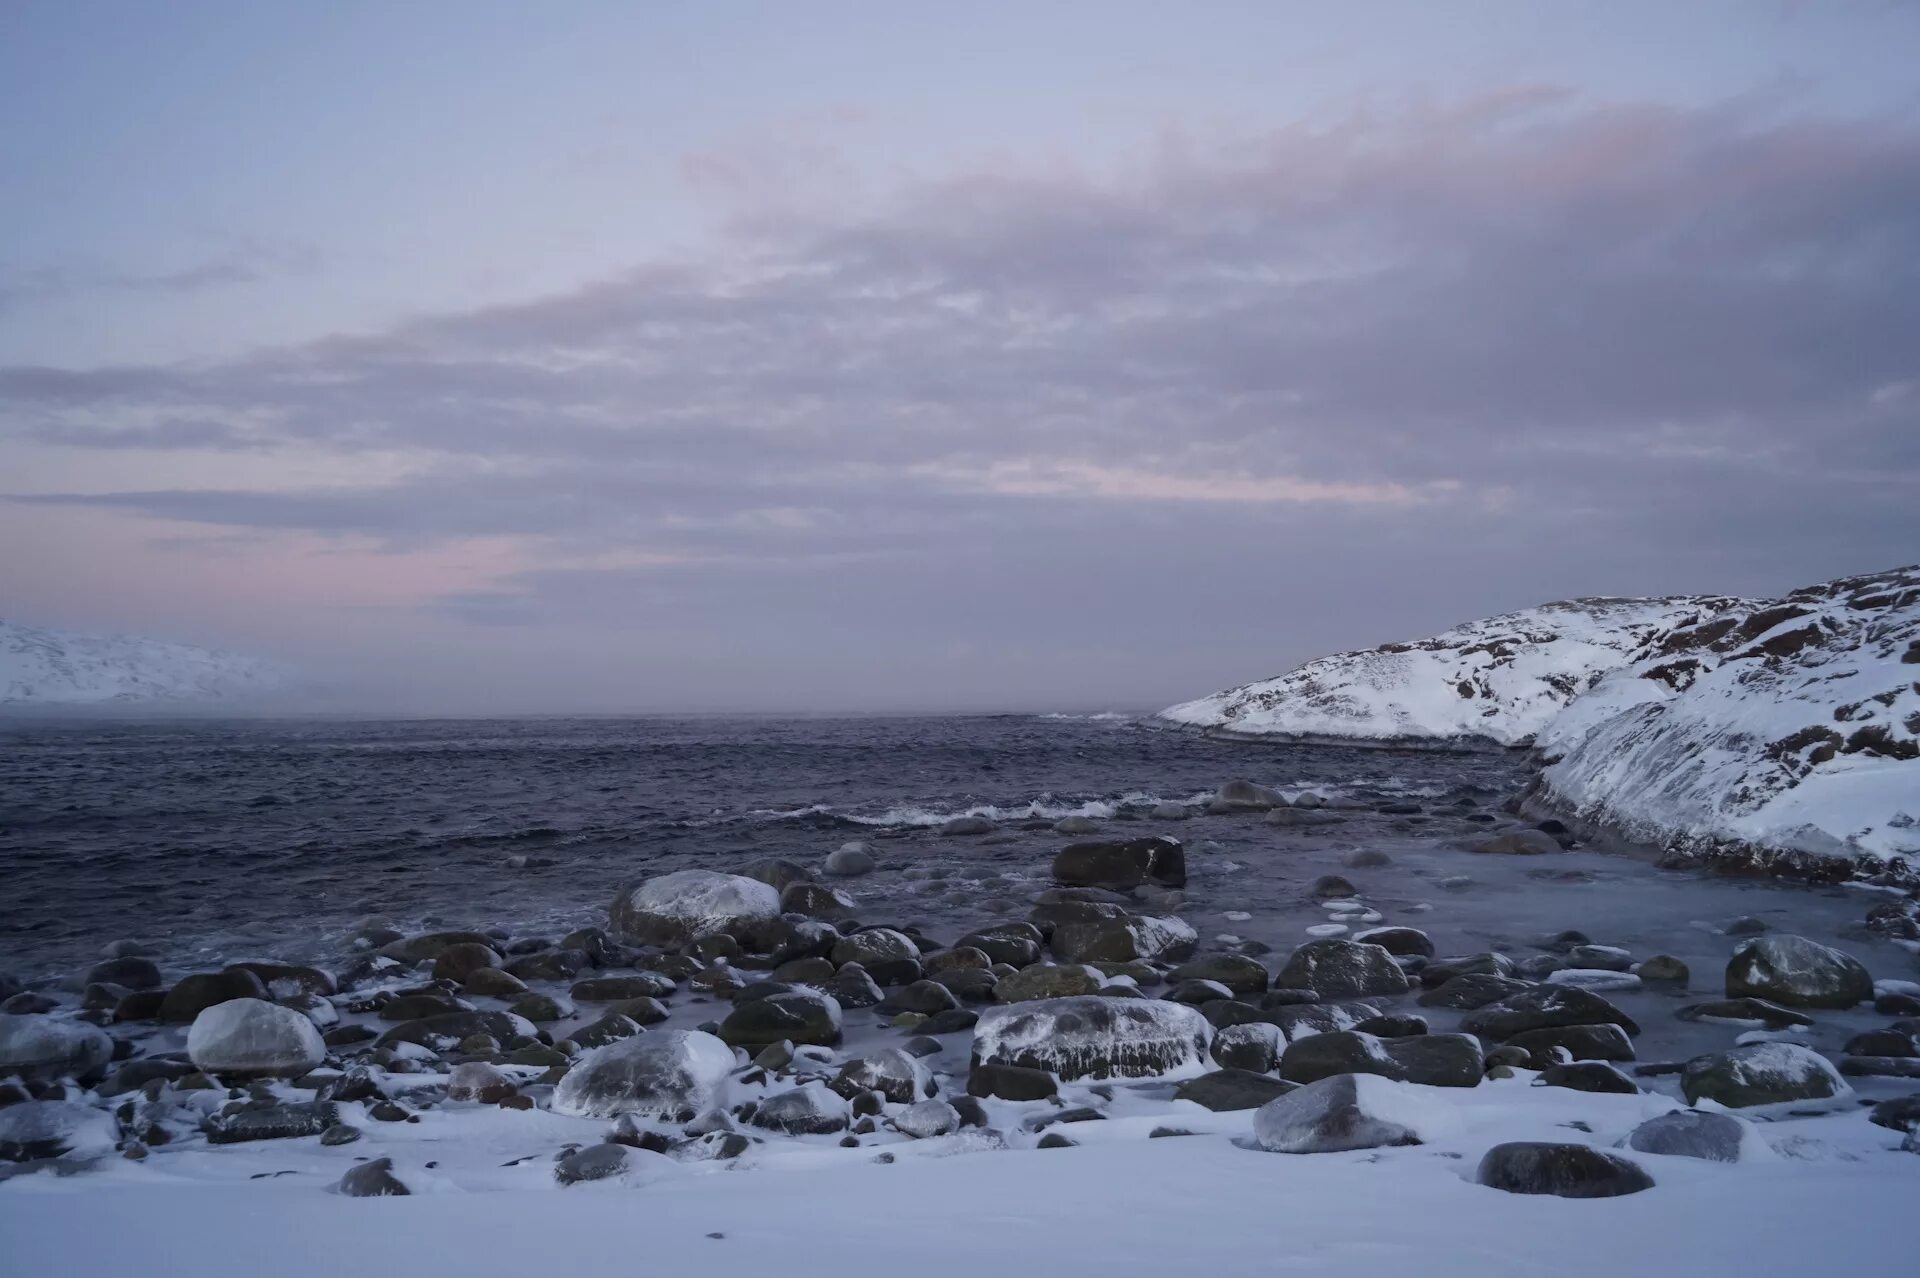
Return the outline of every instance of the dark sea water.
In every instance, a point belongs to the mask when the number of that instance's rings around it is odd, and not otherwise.
[[[1195,800],[1229,777],[1383,797],[1420,793],[1493,803],[1519,785],[1518,765],[1504,757],[1232,744],[1125,718],[995,717],[938,718],[525,719],[394,722],[289,721],[0,723],[0,961],[25,970],[78,961],[117,936],[219,952],[323,953],[358,917],[380,913],[404,927],[441,922],[522,928],[577,923],[602,910],[621,879],[693,866],[724,869],[769,854],[814,863],[847,838],[893,841],[892,869],[976,882],[984,871],[1040,872],[1057,837],[1022,828],[1070,814],[1128,818],[1162,800]],[[972,811],[1003,820],[1010,843],[936,839],[936,823]],[[884,872],[861,886],[883,896],[900,884]]]

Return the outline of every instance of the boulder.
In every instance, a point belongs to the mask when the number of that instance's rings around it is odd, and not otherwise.
[[[266,1000],[271,996],[265,984],[250,971],[242,968],[231,968],[221,972],[193,974],[183,978],[170,989],[162,1001],[157,1019],[168,1024],[190,1024],[207,1008],[239,998]]]
[[[186,1045],[189,1059],[206,1074],[245,1077],[295,1077],[316,1068],[326,1057],[326,1047],[315,1024],[300,1012],[257,999],[241,997],[203,1010],[189,1028]]]
[[[677,987],[674,981],[656,972],[642,971],[629,976],[591,978],[576,983],[569,989],[569,996],[578,1003],[617,1003],[640,998],[661,998],[672,994]]]
[[[430,962],[438,958],[443,951],[457,944],[474,944],[491,947],[495,940],[483,933],[472,931],[440,931],[392,941],[381,946],[378,953],[383,956],[411,963]]]
[[[1386,1039],[1352,1030],[1310,1035],[1290,1043],[1280,1057],[1279,1072],[1283,1078],[1296,1083],[1309,1083],[1340,1074],[1371,1074],[1396,1080],[1434,1086],[1477,1087],[1485,1069],[1480,1043],[1472,1035],[1452,1034]]]
[[[1235,779],[1221,785],[1209,805],[1209,811],[1220,813],[1247,812],[1261,812],[1287,806],[1287,799],[1277,791],[1245,780]]]
[[[1285,1044],[1285,1036],[1277,1025],[1257,1021],[1230,1025],[1217,1030],[1211,1050],[1214,1061],[1223,1067],[1261,1073],[1272,1071]]]
[[[1490,974],[1466,973],[1451,978],[1436,987],[1425,990],[1416,1000],[1421,1006],[1459,1010],[1476,1010],[1530,988],[1530,982]]]
[[[864,929],[842,938],[832,949],[831,960],[836,966],[857,962],[877,984],[883,986],[908,984],[921,978],[920,952],[915,942],[903,933],[889,928],[878,927]]]
[[[856,877],[871,873],[877,866],[868,844],[860,841],[851,841],[843,844],[827,857],[823,866],[824,872],[836,877]]]
[[[1254,1141],[1263,1149],[1273,1152],[1305,1154],[1421,1144],[1419,1125],[1432,1111],[1432,1104],[1402,1084],[1384,1078],[1345,1074],[1321,1079],[1264,1104],[1254,1115]]]
[[[1275,1079],[1264,1074],[1235,1068],[1225,1068],[1181,1082],[1174,1091],[1174,1099],[1192,1101],[1211,1111],[1224,1112],[1255,1109],[1294,1090],[1297,1084]]]
[[[889,1048],[847,1060],[827,1086],[848,1101],[869,1092],[879,1092],[891,1103],[909,1104],[921,1098],[928,1079],[926,1071],[917,1058],[901,1049]]]
[[[104,1031],[82,1022],[54,1020],[43,1015],[0,1014],[0,1079],[16,1074],[29,1084],[48,1083],[71,1077],[87,1083],[102,1076],[114,1053],[114,1042]]]
[[[976,1063],[1008,1064],[1050,1071],[1064,1079],[1156,1076],[1205,1066],[1213,1029],[1195,1008],[1166,1001],[1089,996],[1046,1000],[992,1008],[982,1013],[975,1027],[973,1050]]]
[[[1407,977],[1388,951],[1380,946],[1338,938],[1322,938],[1298,946],[1274,981],[1279,986],[1311,989],[1324,999],[1344,999],[1405,993],[1408,989]]]
[[[1523,1032],[1509,1037],[1506,1044],[1529,1053],[1529,1068],[1543,1069],[1559,1060],[1557,1051],[1565,1051],[1570,1059],[1612,1062],[1627,1062],[1635,1059],[1635,1050],[1631,1040],[1619,1026],[1610,1024],[1551,1027]]]
[[[271,1139],[289,1139],[320,1135],[339,1122],[338,1106],[330,1102],[318,1101],[302,1103],[276,1103],[242,1110],[230,1115],[217,1115],[207,1119],[204,1128],[208,1141],[213,1144],[239,1143]]]
[[[849,1122],[849,1109],[847,1101],[822,1084],[814,1082],[771,1096],[759,1104],[747,1121],[753,1126],[794,1135],[827,1134],[845,1129]]]
[[[1573,986],[1533,986],[1469,1013],[1461,1022],[1462,1031],[1501,1041],[1529,1030],[1575,1025],[1613,1024],[1634,1035],[1639,1032],[1638,1023],[1601,995]]]
[[[552,981],[571,980],[588,965],[589,956],[582,950],[567,948],[557,948],[521,956],[506,964],[505,970],[511,975],[524,981]]]
[[[915,1139],[925,1139],[951,1134],[962,1126],[962,1116],[954,1106],[945,1101],[937,1099],[925,1099],[910,1105],[893,1119],[895,1129]]]
[[[711,935],[778,918],[780,896],[773,887],[757,879],[692,868],[649,879],[620,891],[609,909],[609,926],[618,939],[630,944],[677,948]]]
[[[783,914],[797,914],[819,920],[838,922],[854,919],[857,909],[855,901],[843,892],[824,884],[809,882],[792,883],[781,892],[779,906]]]
[[[1120,842],[1087,842],[1072,844],[1056,855],[1051,868],[1055,881],[1067,886],[1096,887],[1126,892],[1146,884],[1179,888],[1187,883],[1183,846],[1178,841],[1162,837],[1150,837]]]
[[[993,998],[1000,1003],[1016,1003],[1092,994],[1097,993],[1105,981],[1092,969],[1081,964],[1034,964],[999,979],[993,987]]]
[[[498,969],[504,960],[491,946],[473,942],[461,942],[447,947],[434,959],[431,971],[435,980],[446,980],[458,983],[464,982],[469,975],[481,969]]]
[[[407,1196],[412,1192],[393,1172],[393,1161],[391,1157],[379,1157],[356,1165],[347,1171],[334,1186],[334,1191],[348,1197]]]
[[[1271,977],[1266,968],[1253,958],[1238,954],[1222,954],[1203,957],[1185,963],[1169,974],[1169,979],[1175,981],[1200,980],[1218,983],[1233,994],[1241,996],[1264,994],[1269,987]]]
[[[1052,1075],[1045,1070],[1002,1064],[976,1062],[969,1071],[967,1089],[969,1096],[1017,1101],[1043,1100],[1057,1095],[1058,1086]]]
[[[797,988],[737,1004],[718,1029],[718,1036],[725,1044],[755,1051],[784,1039],[797,1044],[833,1045],[841,1041],[841,1004],[832,995],[806,987]]]
[[[1476,1174],[1477,1183],[1510,1193],[1550,1195],[1573,1198],[1615,1197],[1653,1188],[1653,1179],[1639,1165],[1621,1157],[1581,1144],[1537,1142],[1511,1142],[1494,1146],[1483,1157]]]
[[[738,872],[741,876],[758,880],[783,893],[791,884],[811,882],[814,876],[806,868],[795,862],[778,858],[761,858],[741,867]]]
[[[1027,921],[995,925],[970,933],[956,941],[954,948],[969,947],[984,952],[992,963],[1003,963],[1017,968],[1027,966],[1039,960],[1044,939],[1039,929]]]
[[[157,989],[163,984],[162,972],[152,959],[136,956],[127,956],[108,959],[94,965],[83,978],[83,984],[109,984],[131,991]]]
[[[1178,918],[1134,915],[1122,907],[1082,902],[1078,917],[1055,922],[1049,943],[1054,953],[1062,962],[1129,962],[1134,960],[1177,959],[1191,954],[1198,940],[1194,929]]]
[[[1630,1133],[1625,1142],[1626,1146],[1640,1152],[1731,1163],[1740,1161],[1744,1152],[1763,1149],[1764,1145],[1748,1123],[1731,1115],[1689,1109],[1670,1112],[1643,1122]]]
[[[1748,941],[1737,947],[1726,969],[1726,991],[1729,997],[1756,997],[1791,1007],[1844,1009],[1874,999],[1871,973],[1856,959],[1844,952],[1792,934],[1772,934]]]
[[[1557,1087],[1593,1093],[1638,1094],[1640,1089],[1633,1080],[1607,1062],[1590,1060],[1551,1064],[1541,1071],[1535,1085]]]
[[[685,1121],[720,1105],[727,1080],[734,1066],[734,1054],[719,1037],[700,1031],[664,1030],[629,1037],[595,1049],[578,1058],[554,1091],[552,1111],[568,1116],[605,1118],[620,1114],[654,1115]]]
[[[1493,834],[1467,842],[1469,852],[1485,854],[1536,855],[1559,853],[1563,851],[1561,844],[1553,837],[1538,829],[1518,829]]]
[[[486,1035],[503,1044],[514,1037],[534,1037],[535,1029],[532,1023],[513,1013],[494,1011],[460,1011],[403,1022],[383,1032],[376,1041],[376,1047],[388,1047],[398,1043],[411,1043],[438,1052],[453,1051],[463,1041],[475,1035]]]
[[[882,1001],[883,1009],[898,1012],[909,1012],[929,1016],[959,1008],[959,997],[948,986],[932,980],[921,980],[896,989]],[[988,973],[981,972],[977,975],[991,979]]]
[[[110,1112],[65,1100],[28,1100],[0,1107],[0,1162],[22,1162],[71,1156],[80,1157],[110,1153],[119,1137],[119,1127]]]
[[[568,1153],[555,1163],[555,1181],[563,1187],[604,1182],[623,1188],[645,1185],[673,1174],[675,1163],[663,1154],[650,1150],[607,1142],[590,1146]]]
[[[1434,943],[1426,933],[1415,928],[1399,926],[1369,928],[1355,933],[1350,939],[1356,943],[1377,945],[1398,957],[1417,956],[1431,958],[1437,953]]]
[[[1681,1076],[1682,1090],[1690,1105],[1708,1099],[1728,1108],[1741,1108],[1795,1101],[1820,1100],[1848,1095],[1852,1090],[1828,1060],[1810,1048],[1787,1042],[1765,1042],[1698,1057],[1687,1062]]]

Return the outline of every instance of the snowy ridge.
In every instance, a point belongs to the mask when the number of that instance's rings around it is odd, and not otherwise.
[[[1160,719],[1240,735],[1309,740],[1327,738],[1379,742],[1489,742],[1503,746],[1525,746],[1571,702],[1608,673],[1631,660],[1653,637],[1699,621],[1742,601],[1710,596],[1657,598],[1590,598],[1551,603],[1458,626],[1427,639],[1323,657],[1284,674],[1162,710]]]
[[[276,692],[284,686],[284,674],[267,663],[229,653],[135,637],[86,635],[43,629],[0,619],[0,704],[95,704],[112,702],[205,701]]]
[[[1546,765],[1537,796],[1550,805],[1640,840],[1665,843],[1678,853],[1806,872],[1810,856],[1873,868],[1877,860],[1920,856],[1920,566],[1808,586],[1777,601],[1743,604],[1664,636],[1573,704],[1540,734],[1537,744]]]

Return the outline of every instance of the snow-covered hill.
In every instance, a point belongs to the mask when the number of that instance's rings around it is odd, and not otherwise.
[[[1403,743],[1484,741],[1506,746],[1524,745],[1602,676],[1630,661],[1651,638],[1703,619],[1739,602],[1721,597],[1593,598],[1557,602],[1460,625],[1427,639],[1323,657],[1285,674],[1165,709],[1161,718],[1233,734],[1301,740],[1338,739]]]
[[[1529,803],[1690,859],[1819,877],[1888,871],[1903,879],[1920,870],[1920,566],[1808,586],[1776,601],[1702,597],[1574,600],[1463,625],[1426,640],[1322,658],[1285,675],[1169,708],[1162,718],[1238,735],[1406,743],[1534,745],[1543,770]]]
[[[1805,872],[1808,856],[1838,858],[1871,869],[1874,858],[1920,858],[1920,566],[1804,587],[1779,600],[1741,605],[1665,635],[1574,703],[1538,735],[1543,770],[1538,796],[1551,806],[1679,853]]]
[[[86,635],[43,629],[0,619],[0,704],[93,704],[114,702],[205,701],[267,694],[281,688],[285,676],[266,662],[233,654],[142,638]]]

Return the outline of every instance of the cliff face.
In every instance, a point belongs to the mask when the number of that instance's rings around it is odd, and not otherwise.
[[[282,675],[267,663],[233,654],[142,638],[72,634],[0,620],[0,704],[39,705],[206,701],[272,692],[281,686]]]

